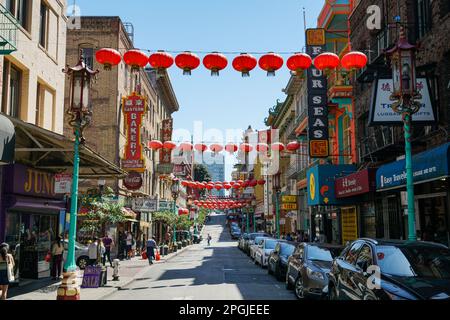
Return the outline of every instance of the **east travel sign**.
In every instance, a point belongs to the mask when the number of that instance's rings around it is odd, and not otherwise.
[[[124,154],[122,160],[122,168],[129,171],[143,172],[145,169],[145,165],[143,155],[143,150],[141,142],[141,129],[143,117],[147,109],[147,103],[146,98],[135,93],[123,99],[123,111],[125,119],[126,133],[127,142],[124,150]]]
[[[370,117],[370,125],[403,125],[402,116],[394,111],[392,108],[393,103],[390,99],[393,87],[393,79],[378,79],[374,89],[372,101],[373,101]],[[428,83],[426,78],[417,78],[417,86],[418,92],[422,95],[422,99],[418,100],[421,104],[421,108],[417,113],[413,115],[412,120],[416,123],[431,124],[435,123],[435,116]]]
[[[322,71],[313,66],[307,70],[308,98],[308,119],[309,129],[308,133],[309,147],[309,153],[311,158],[327,158],[329,155],[329,140],[328,113],[328,101],[327,92],[328,86],[326,77]],[[324,29],[308,29],[306,32],[307,52],[313,59],[323,52],[325,49],[326,42]]]

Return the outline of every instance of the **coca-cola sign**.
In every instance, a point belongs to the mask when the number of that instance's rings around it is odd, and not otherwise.
[[[133,191],[138,190],[142,187],[143,183],[143,180],[141,174],[133,171],[134,172],[130,172],[127,177],[123,180],[124,184],[125,187],[129,190]]]

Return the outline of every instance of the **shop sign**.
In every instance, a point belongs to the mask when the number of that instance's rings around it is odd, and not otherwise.
[[[378,79],[374,87],[373,97],[373,101],[370,113],[370,125],[403,125],[401,114],[395,112],[392,108],[393,101],[389,100],[393,89],[393,79]],[[434,124],[436,120],[433,107],[432,99],[431,99],[429,86],[426,78],[417,78],[417,88],[422,97],[422,98],[418,100],[421,106],[420,110],[415,114],[413,115],[412,120],[415,123],[430,124]]]
[[[341,198],[350,197],[370,192],[375,190],[376,185],[375,180],[375,171],[367,169],[360,172],[352,174],[348,176],[342,178],[338,178],[335,185],[336,189],[336,198]]]
[[[356,207],[352,207],[350,208],[344,208],[341,210],[342,222],[342,243],[346,244],[345,243],[353,241],[357,239],[358,237],[358,225],[357,220]]]
[[[311,158],[327,158],[329,155],[328,100],[328,89],[327,78],[323,72],[312,65],[307,71],[308,101],[308,123],[309,129],[308,133],[309,147],[309,154]],[[308,29],[306,32],[306,43],[307,41],[306,51],[313,59],[325,51],[326,47],[325,29]]]
[[[174,169],[174,165],[169,163],[167,164],[158,164],[157,167],[157,173],[165,175],[168,175],[172,173]],[[161,150],[160,152],[162,152]]]
[[[298,210],[298,206],[297,203],[284,203],[283,205],[282,203],[282,207],[281,205],[282,210],[288,211],[293,210]]]
[[[173,126],[173,119],[167,119],[162,121],[162,128],[161,130],[162,142],[172,141]],[[170,164],[171,162],[171,157],[172,151],[164,148],[160,150],[160,163],[163,164]],[[173,171],[173,166],[172,169]]]
[[[158,207],[158,211],[173,211],[174,202],[172,201],[163,200],[159,200]]]
[[[187,175],[187,170],[186,165],[182,164],[183,165],[174,165],[173,172],[175,176],[181,176],[183,177]]]
[[[286,196],[282,196],[282,203],[297,203],[297,196],[295,195],[290,195]]]
[[[121,159],[122,168],[126,170],[130,170],[138,172],[143,172],[145,169],[145,161],[143,155],[143,148],[141,142],[141,129],[143,118],[147,109],[147,102],[145,97],[133,93],[133,94],[123,99],[123,112],[125,119],[126,135],[127,141],[124,150],[124,154],[122,160]]]
[[[55,194],[69,194],[71,191],[72,179],[72,175],[70,174],[56,174],[55,177]]]
[[[126,178],[124,178],[123,182],[125,187],[129,190],[133,191],[138,190],[142,187],[143,183],[143,180],[141,174],[138,172],[130,172]]]
[[[136,211],[145,212],[156,212],[158,209],[158,199],[146,198],[136,198],[132,200],[132,209]]]
[[[279,224],[282,225],[286,225],[286,219],[283,218],[279,220]]]
[[[16,164],[14,165],[7,165],[4,171],[5,191],[7,193],[11,193],[42,198],[59,198],[61,196],[55,193],[55,177],[53,173],[46,172],[29,168],[23,165]]]
[[[101,281],[102,267],[100,266],[96,267],[92,266],[87,266],[84,271],[83,280],[81,287],[82,288],[99,288],[100,286]]]

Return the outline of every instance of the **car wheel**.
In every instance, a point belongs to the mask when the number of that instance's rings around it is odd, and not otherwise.
[[[282,277],[281,272],[279,265],[278,264],[275,268],[274,274],[276,279],[279,281],[282,281]]]
[[[292,290],[293,288],[292,284],[290,283],[289,276],[289,272],[287,272],[286,277],[286,289],[288,290]]]
[[[270,260],[268,263],[268,268],[267,266],[268,272],[269,275],[273,275],[274,273],[272,270]]]
[[[297,298],[301,300],[305,298],[304,293],[304,287],[303,280],[301,276],[299,276],[296,281],[295,284],[295,294]]]
[[[89,262],[89,261],[88,257],[82,256],[83,257],[79,257],[76,264],[77,264],[78,267],[82,270],[84,270],[87,266]]]

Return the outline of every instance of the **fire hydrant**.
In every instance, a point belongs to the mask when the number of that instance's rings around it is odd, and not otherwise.
[[[119,281],[119,264],[120,260],[118,259],[114,259],[113,264],[114,268],[113,275],[113,281]]]

